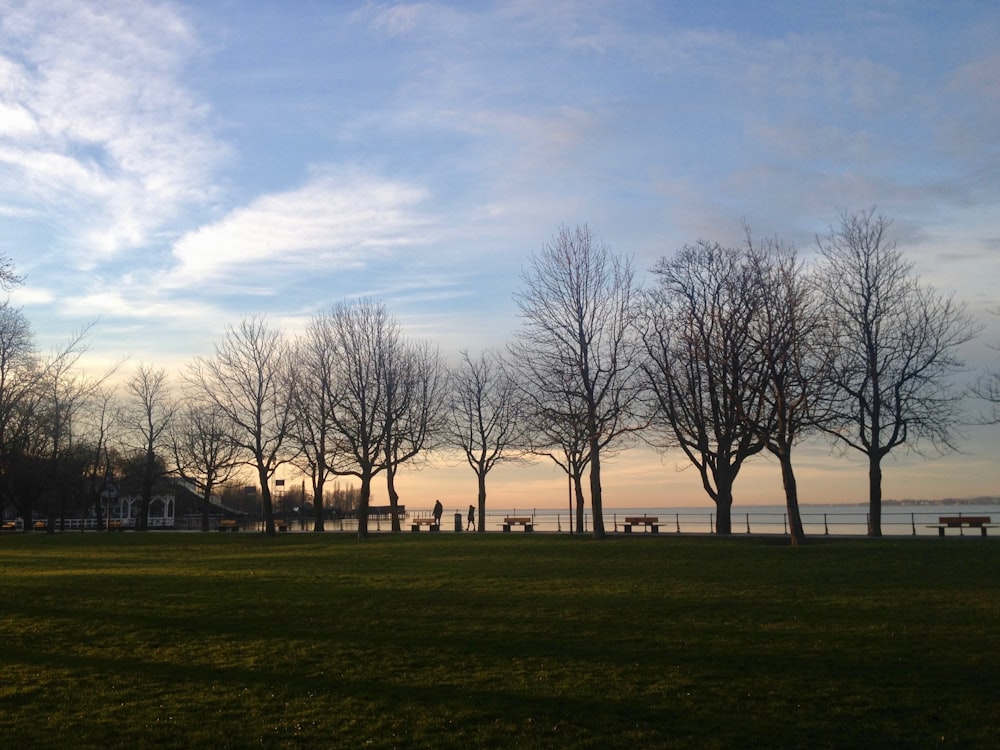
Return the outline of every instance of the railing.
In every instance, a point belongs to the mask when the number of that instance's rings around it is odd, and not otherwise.
[[[717,514],[713,509],[646,509],[611,510],[604,514],[604,529],[610,533],[622,531],[625,517],[646,515],[658,517],[660,534],[714,534],[717,529]],[[589,510],[584,513],[582,530],[578,530],[576,514],[565,510],[512,508],[487,511],[484,524],[487,532],[499,531],[506,516],[532,516],[534,531],[568,533],[572,532],[591,533],[593,529],[593,513]],[[836,512],[806,510],[800,513],[806,536],[867,535],[868,513],[861,509]],[[762,509],[752,511],[734,512],[731,516],[731,535],[788,535],[788,513]],[[882,515],[882,533],[888,536],[936,534],[935,530],[923,528],[929,524],[935,523],[939,514],[938,510],[922,511],[884,511]],[[326,520],[324,528],[328,531],[357,532],[356,518]],[[369,517],[368,532],[385,532],[391,530],[391,520],[381,517]],[[457,511],[446,511],[442,520],[442,531],[453,532],[452,518]],[[313,527],[313,520],[307,519],[301,527],[310,531]],[[401,520],[402,529],[406,529],[408,513]],[[464,530],[466,514],[459,512]],[[481,523],[477,512],[476,527]],[[413,512],[419,516],[427,513]]]
[[[606,511],[603,515],[605,531],[610,533],[623,531],[624,518],[644,515],[657,517],[660,534],[714,534],[717,530],[718,514],[712,509],[631,508]],[[806,536],[865,536],[868,532],[869,514],[864,506],[845,506],[843,510],[814,509],[807,506],[799,512]],[[936,535],[936,530],[927,526],[937,523],[939,515],[984,514],[982,510],[957,511],[952,507],[929,505],[917,510],[883,509],[880,523],[883,536],[911,536]],[[593,529],[593,513],[588,510],[583,514],[583,529],[577,529],[577,517],[566,510],[546,509],[489,509],[484,520],[487,532],[500,530],[504,516],[531,515],[535,531],[565,533],[573,531],[591,533]],[[735,510],[730,517],[732,535],[787,535],[789,531],[788,512],[765,508],[759,508],[748,511]],[[450,523],[443,523],[443,530],[450,530]],[[1000,517],[1000,506],[995,512]],[[446,512],[445,519],[450,518],[450,513]]]
[[[109,521],[117,527],[129,529],[135,528],[137,519],[133,518],[102,518],[99,523],[97,518],[87,518],[69,517],[64,519],[56,518],[53,525],[56,530],[69,531],[102,530],[109,528]],[[148,527],[162,529],[174,528],[174,519],[154,517],[148,520]],[[36,518],[35,522],[41,521],[48,523],[48,518]],[[23,526],[18,520],[18,527]]]
[[[624,518],[644,515],[657,517],[660,534],[714,534],[717,530],[718,514],[712,509],[633,508],[612,510],[604,513],[604,526],[607,533],[623,532]],[[554,533],[592,533],[594,515],[588,510],[583,514],[583,529],[576,529],[577,517],[566,510],[513,508],[489,510],[484,519],[476,518],[477,530],[482,522],[487,532],[499,532],[506,516],[531,516],[535,531]],[[975,509],[956,511],[953,506],[926,506],[918,510],[883,509],[881,527],[883,536],[930,536],[938,534],[936,528],[929,528],[942,515],[989,515],[989,510]],[[849,506],[842,510],[816,510],[805,508],[800,513],[806,537],[837,536],[865,536],[868,529],[868,514],[866,508]],[[731,535],[787,535],[789,531],[788,513],[776,510],[760,508],[748,511],[734,511],[731,516]],[[201,528],[200,516],[176,519],[150,518],[148,528],[197,530]],[[56,518],[56,529],[66,531],[107,529],[109,520],[102,519],[99,527],[96,518],[66,518],[63,526]],[[327,531],[356,533],[358,527],[356,518],[326,519],[324,527]],[[381,533],[391,531],[391,519],[378,515],[368,519],[368,532]],[[442,520],[442,531],[455,533],[452,521],[456,512],[462,520],[460,528],[465,528],[465,513],[446,510]],[[312,532],[312,518],[291,519],[290,530]],[[136,518],[110,519],[127,529],[135,529]],[[405,531],[410,515],[426,515],[421,510],[401,514],[401,526]],[[246,528],[262,529],[260,522],[248,519]],[[214,516],[210,527],[215,528],[218,519]],[[1000,505],[994,513],[1000,518]]]

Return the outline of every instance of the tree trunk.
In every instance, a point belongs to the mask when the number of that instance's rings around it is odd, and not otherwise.
[[[358,497],[357,516],[358,514],[358,528],[357,535],[359,539],[364,539],[368,537],[368,522],[369,506],[371,490],[371,474],[367,471],[362,471],[361,484]]]
[[[325,532],[324,492],[325,482],[320,480],[313,483],[313,505],[314,517],[313,532]]]
[[[485,519],[486,499],[486,473],[483,471],[477,471],[478,485],[478,495],[477,500],[479,517],[478,532],[485,533],[486,529]]]
[[[386,467],[387,489],[390,507],[391,519],[391,528],[392,532],[397,533],[401,532],[401,527],[398,510],[398,505],[399,495],[395,488],[395,468],[391,461],[388,461]]]
[[[789,453],[787,449],[779,458],[786,499],[786,506],[788,517],[790,540],[792,546],[799,546],[805,544],[805,538],[797,496],[797,485]]]
[[[140,516],[137,520],[136,531],[147,531],[149,527],[148,520],[155,474],[156,470],[155,455],[152,445],[147,445],[144,462],[141,491],[141,507]]]
[[[882,491],[882,475],[880,463],[881,458],[874,450],[869,456],[869,505],[868,536],[873,537],[881,537]]]
[[[606,538],[606,534],[603,520],[602,493],[600,475],[600,449],[597,436],[595,434],[590,441],[590,479],[591,501],[593,516],[593,538],[599,540]]]
[[[268,536],[275,536],[275,528],[272,501],[270,489],[267,474],[263,469],[259,469],[259,481],[261,489],[262,518],[264,525],[264,533]]]
[[[144,532],[148,530],[148,517],[151,500],[152,489],[151,484],[144,479],[141,488],[139,517],[136,520],[136,531],[140,531]]]
[[[103,499],[100,493],[98,493],[94,503],[96,529],[101,530],[105,525],[102,519],[103,519],[103,512],[102,507]]]
[[[573,476],[573,481],[576,503],[576,533],[583,534],[585,527],[585,506],[586,502],[583,490],[582,477],[582,472]]]
[[[732,506],[733,502],[732,487],[732,479],[728,476],[724,478],[717,478],[716,501],[716,528],[715,533],[718,535],[732,535]]]
[[[32,532],[34,520],[33,516],[34,498],[27,496],[21,498],[19,509],[22,519],[23,532]]]
[[[206,532],[210,531],[210,523],[211,497],[212,485],[208,482],[204,488],[203,499],[202,514],[201,523],[202,531]]]

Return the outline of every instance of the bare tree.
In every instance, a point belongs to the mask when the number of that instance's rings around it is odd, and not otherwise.
[[[0,304],[0,455],[6,454],[18,431],[19,415],[23,413],[22,406],[30,399],[37,377],[39,365],[30,325],[20,309],[5,304]]]
[[[91,497],[87,474],[90,461],[88,424],[90,407],[105,397],[104,383],[117,369],[117,364],[98,378],[88,377],[79,366],[79,360],[85,351],[89,325],[72,335],[64,346],[43,357],[35,353],[28,323],[19,310],[0,303],[0,469],[2,501],[13,504],[25,522],[25,529],[30,531],[36,510],[44,511],[48,517],[47,530],[55,532],[57,516],[63,526],[69,502],[78,503],[82,511]],[[39,504],[47,498],[49,503],[44,508]]]
[[[576,519],[575,527],[578,534],[583,532],[586,500],[583,488],[583,479],[590,457],[585,403],[568,387],[559,392],[555,389],[542,394],[526,390],[521,393],[521,400],[527,413],[529,449],[531,453],[547,457],[566,473],[569,486],[570,531],[572,534],[574,507]]]
[[[387,367],[399,346],[401,336],[398,324],[388,313],[382,304],[366,299],[353,304],[340,303],[320,319],[337,352],[334,375],[335,393],[331,411],[331,419],[339,450],[332,458],[330,469],[336,475],[358,477],[361,483],[358,502],[358,537],[368,537],[368,514],[372,479],[386,468],[386,453],[391,423],[387,418]]]
[[[202,494],[202,511],[201,526],[203,531],[210,531],[210,514],[211,500],[214,493],[235,477],[236,471],[242,464],[239,447],[233,437],[233,426],[223,411],[215,403],[195,401],[178,413],[171,430],[170,440],[174,469],[181,478],[195,486]]]
[[[86,449],[86,460],[84,464],[84,480],[89,503],[94,509],[98,528],[106,528],[112,499],[118,495],[114,479],[114,468],[116,453],[112,445],[122,426],[123,420],[123,410],[114,387],[101,386],[97,389],[84,412],[84,438]]]
[[[339,398],[336,388],[336,361],[340,354],[327,316],[316,316],[310,322],[295,347],[291,394],[295,412],[295,429],[292,434],[298,452],[297,467],[310,478],[314,515],[313,530],[319,532],[325,529],[324,502],[326,483],[330,475],[330,467],[338,450],[333,414]]]
[[[140,511],[136,527],[136,531],[146,531],[148,527],[148,515],[154,484],[166,474],[164,457],[168,449],[168,431],[176,411],[176,406],[170,395],[165,371],[146,364],[139,364],[133,374],[125,383],[127,398],[125,409],[131,452],[139,458],[137,462],[140,486]]]
[[[830,359],[825,342],[826,325],[820,298],[814,283],[793,247],[786,246],[776,240],[769,240],[757,247],[753,246],[748,229],[747,254],[753,273],[753,287],[761,296],[751,330],[751,341],[762,359],[766,384],[764,391],[765,409],[756,415],[760,422],[751,421],[769,452],[779,460],[785,496],[790,539],[793,545],[803,544],[805,540],[792,457],[793,449],[803,436],[818,429],[826,417],[828,394],[825,387]]]
[[[400,465],[417,458],[440,429],[445,395],[446,372],[437,349],[429,343],[400,341],[398,346],[386,362],[385,391],[386,421],[385,462],[387,490],[391,511],[393,532],[400,532],[399,501],[395,480]]]
[[[35,503],[55,475],[43,457],[47,443],[49,410],[42,408],[44,363],[36,353],[30,324],[21,309],[12,307],[5,299],[0,305],[0,513],[9,504],[25,519],[25,530],[32,530],[31,519]],[[12,258],[0,252],[0,289],[9,290],[23,282],[23,278],[15,273]]]
[[[279,331],[269,328],[265,319],[257,316],[243,319],[237,326],[228,326],[224,338],[216,344],[214,357],[196,359],[185,377],[197,390],[199,399],[215,406],[233,426],[232,438],[243,454],[245,462],[254,468],[261,492],[261,503],[265,534],[275,536],[274,517],[270,481],[278,468],[292,458],[288,451],[290,434],[293,427],[292,401],[288,397],[290,356]]]
[[[519,390],[500,353],[494,350],[486,350],[475,359],[463,350],[460,363],[450,372],[447,441],[453,447],[460,449],[477,478],[478,532],[485,532],[486,490],[487,475],[499,464],[519,460],[521,447],[524,441],[521,417],[518,406]]]
[[[13,260],[5,254],[0,253],[0,289],[9,290],[16,286],[20,286],[24,281],[24,277],[16,273]]]
[[[881,536],[882,494],[882,460],[894,449],[903,445],[916,450],[926,441],[939,451],[954,450],[955,430],[960,421],[959,394],[952,389],[950,377],[964,367],[957,350],[977,335],[978,329],[966,313],[964,305],[923,285],[888,234],[892,222],[872,208],[852,213],[841,211],[839,224],[817,240],[824,262],[823,301],[833,329],[829,344],[834,358],[830,376],[837,395],[834,404],[836,422],[828,430],[837,440],[867,456],[869,468],[869,536]]]
[[[753,322],[759,313],[760,300],[744,252],[703,240],[659,261],[653,270],[658,285],[646,294],[641,328],[647,356],[643,364],[647,387],[652,395],[653,428],[660,433],[662,447],[678,445],[700,474],[703,487],[717,506],[716,533],[730,535],[734,483],[744,462],[764,448],[765,441],[751,425],[763,423],[765,374],[753,337]]]
[[[42,450],[49,468],[40,489],[53,492],[54,496],[47,506],[47,533],[55,533],[57,515],[61,523],[65,515],[67,494],[65,484],[64,461],[72,449],[74,435],[73,428],[77,416],[96,386],[87,379],[75,366],[86,349],[85,340],[87,330],[73,334],[64,349],[53,352],[43,365],[38,384],[36,407],[39,420],[39,427],[44,446]]]
[[[590,478],[590,494],[596,539],[605,538],[601,476],[601,450],[642,427],[635,415],[640,390],[637,370],[640,348],[633,333],[638,289],[631,260],[614,254],[609,247],[593,237],[587,225],[571,230],[564,226],[553,240],[532,256],[531,267],[522,273],[522,290],[515,295],[523,325],[512,351],[532,392],[556,395],[567,390],[585,406]]]
[[[43,485],[54,496],[48,507],[47,533],[55,533],[57,516],[60,527],[64,527],[71,482],[76,480],[66,470],[66,462],[75,452],[75,441],[79,434],[78,418],[89,402],[122,364],[118,362],[98,377],[89,377],[79,366],[79,360],[87,350],[87,338],[93,326],[88,324],[70,336],[66,344],[42,361],[36,386],[34,403],[31,407],[41,442],[40,450],[36,455],[44,456],[48,466]]]
[[[21,310],[2,303],[0,307],[0,501],[0,511],[4,505],[18,503],[19,470],[27,467],[27,456],[31,451],[31,438],[35,430],[34,418],[40,365],[35,349],[30,325]]]
[[[1000,370],[988,369],[982,373],[973,387],[972,393],[977,398],[986,402],[990,408],[990,413],[980,420],[986,424],[1000,424]],[[1000,316],[1000,308],[992,311],[994,315]],[[1000,346],[989,345],[995,351],[1000,351]]]

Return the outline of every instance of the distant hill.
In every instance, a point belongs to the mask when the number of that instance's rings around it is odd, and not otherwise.
[[[964,498],[920,499],[883,500],[883,506],[922,505],[989,505],[1000,504],[1000,497],[992,496],[980,496],[982,497]]]

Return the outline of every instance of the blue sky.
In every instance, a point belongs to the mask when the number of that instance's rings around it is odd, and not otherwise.
[[[841,209],[876,205],[895,220],[895,235],[924,280],[967,301],[989,328],[967,354],[974,365],[996,360],[986,341],[1000,342],[1000,327],[984,311],[999,304],[1000,254],[1000,6],[992,2],[467,2],[112,2],[0,0],[0,247],[29,279],[12,297],[32,322],[43,350],[94,320],[89,361],[94,369],[123,355],[175,371],[192,356],[210,353],[212,341],[243,315],[262,313],[290,332],[339,299],[380,297],[414,335],[438,340],[445,352],[503,342],[518,328],[512,296],[527,258],[565,224],[586,223],[613,248],[634,255],[640,269],[698,237],[736,243],[744,216],[758,235],[776,234],[808,251]],[[971,430],[967,454],[916,466],[951,480],[952,494],[1000,494],[991,460],[996,431]]]

